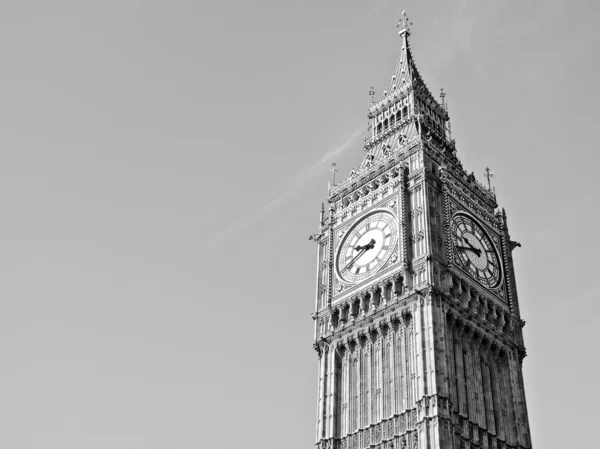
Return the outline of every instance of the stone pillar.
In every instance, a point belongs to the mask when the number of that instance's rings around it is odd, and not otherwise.
[[[424,300],[424,306],[423,310],[424,314],[424,362],[425,360],[424,368],[426,379],[426,394],[430,395],[438,392],[436,374],[438,369],[436,361],[435,338],[434,334],[435,322],[435,314],[436,312],[432,292],[428,292]]]
[[[451,417],[451,410],[459,412],[458,397],[457,393],[458,389],[456,377],[457,375],[455,368],[454,341],[454,330],[456,322],[455,317],[449,314],[445,317],[447,325],[447,329],[445,333],[447,369],[448,378],[446,394],[450,401],[448,413]]]
[[[315,440],[317,444],[320,440],[320,435],[321,417],[320,413],[321,409],[321,398],[322,382],[322,378],[318,378],[317,401],[317,414],[316,412],[317,418],[316,427],[315,431],[316,433]],[[322,372],[323,360],[323,355],[322,350],[319,346],[315,345],[315,349],[317,350],[318,354],[318,370],[320,376]]]
[[[331,354],[331,358],[332,362],[331,369],[331,390],[330,388],[331,395],[330,406],[329,437],[334,439],[337,435],[336,429],[336,420],[340,418],[337,415],[337,401],[336,397],[338,393],[337,388],[338,388],[337,383],[338,379],[337,358],[339,355],[339,347],[332,347]]]
[[[368,333],[365,344],[365,352],[366,368],[365,366],[366,374],[365,378],[366,386],[365,398],[366,404],[365,408],[366,410],[366,422],[367,426],[373,423],[373,412],[372,414],[373,406],[373,383],[372,372],[373,374],[372,341],[371,337]]]
[[[476,422],[475,391],[475,383],[473,365],[473,351],[472,338],[474,330],[469,325],[465,332],[464,338],[465,350],[465,373],[467,389],[466,390],[466,396],[468,411],[468,416],[471,421]]]
[[[491,367],[490,364],[490,357],[489,352],[491,344],[489,341],[484,341],[481,347],[481,359],[482,379],[486,417],[486,429],[492,434],[497,435],[495,415],[495,405],[493,399],[493,393],[492,389],[493,387],[490,372]]]
[[[397,409],[398,387],[397,359],[396,342],[396,336],[393,323],[389,323],[388,337],[390,344],[389,358],[390,374],[390,410],[393,417],[398,413]]]
[[[463,341],[462,336],[465,329],[465,323],[460,323],[455,334],[454,345],[455,358],[458,388],[458,411],[461,416],[466,417],[467,415],[467,399],[466,388],[467,390],[465,375]]]
[[[319,411],[318,430],[317,441],[320,441],[324,436],[326,414],[325,407],[325,376],[327,364],[327,356],[328,354],[327,347],[323,347],[322,352],[320,356],[320,380],[319,403]]]
[[[341,419],[341,427],[342,429],[340,437],[345,437],[349,432],[349,401],[350,397],[349,392],[349,369],[350,355],[348,347],[346,345],[343,357],[342,364],[342,378],[341,387],[342,399],[341,410],[342,414]]]
[[[476,391],[476,399],[478,414],[477,419],[478,425],[482,428],[487,428],[486,423],[486,417],[485,398],[483,386],[482,366],[481,353],[482,335],[478,335],[474,338],[473,347],[473,356]]]
[[[504,398],[502,394],[502,385],[501,378],[499,352],[499,347],[495,345],[490,348],[491,357],[490,358],[490,375],[492,383],[492,387],[493,401],[495,412],[496,435],[499,439],[504,440],[506,439],[506,412],[504,406]]]
[[[424,301],[423,297],[419,297],[414,316],[414,334],[415,354],[416,366],[417,384],[415,401],[420,400],[426,393],[425,375],[424,358],[424,354],[423,317]]]
[[[375,347],[376,349],[376,355],[375,355],[377,363],[376,364],[377,370],[376,409],[377,411],[376,420],[379,421],[383,418],[384,384],[383,368],[384,358],[384,343],[383,339],[382,330],[379,326],[376,329],[377,334]]]

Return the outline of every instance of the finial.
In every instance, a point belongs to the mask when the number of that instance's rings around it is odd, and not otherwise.
[[[337,171],[338,173],[337,167],[336,169],[337,165],[334,161],[330,170],[330,171],[332,174],[332,185],[335,185],[335,175]]]
[[[371,104],[375,103],[374,102],[374,100],[375,90],[373,86],[370,86],[369,93],[370,98],[371,100]]]
[[[484,176],[487,178],[488,184],[488,190],[491,190],[491,178],[493,178],[494,174],[494,172],[491,172],[489,168],[487,167],[486,167]]]
[[[445,107],[445,98],[446,94],[443,89],[444,88],[441,88],[440,97],[442,102],[442,106]]]
[[[397,27],[402,29],[399,31],[399,35],[405,32],[410,33],[410,26],[413,23],[409,21],[406,11],[404,11],[406,10],[402,11],[402,16],[399,20],[399,22],[397,25]]]

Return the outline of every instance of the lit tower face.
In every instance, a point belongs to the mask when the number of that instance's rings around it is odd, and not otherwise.
[[[399,60],[387,88],[377,100],[374,95],[368,114],[369,123],[364,159],[346,180],[333,180],[328,192],[328,214],[323,206],[318,231],[313,237],[318,247],[315,342],[319,365],[316,446],[331,449],[378,448],[385,449],[531,448],[521,368],[525,354],[511,252],[517,244],[510,240],[505,212],[498,210],[495,194],[489,183],[486,187],[463,169],[450,130],[449,117],[443,94],[439,100],[427,88],[414,64],[409,43],[409,22],[404,12],[400,24]]]

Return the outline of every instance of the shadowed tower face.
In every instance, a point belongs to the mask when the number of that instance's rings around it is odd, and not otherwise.
[[[518,244],[509,238],[505,211],[498,210],[495,193],[487,181],[483,185],[463,169],[451,134],[447,106],[431,94],[415,66],[409,45],[409,23],[404,12],[399,31],[400,60],[387,88],[369,109],[369,134],[361,164],[348,178],[330,186],[328,194],[329,212],[322,208],[316,240],[318,251],[315,327],[315,345],[319,365],[316,445],[320,448],[362,449],[367,448],[396,449],[531,448],[521,364],[525,354],[511,252]]]

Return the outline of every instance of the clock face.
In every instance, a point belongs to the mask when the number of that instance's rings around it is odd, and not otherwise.
[[[351,228],[344,237],[338,249],[336,260],[336,268],[338,276],[346,282],[355,283],[366,279],[385,265],[392,253],[398,241],[398,229],[396,219],[391,213],[384,211],[375,211],[365,217]]]
[[[501,265],[498,253],[491,239],[481,226],[469,215],[459,213],[453,216],[451,231],[455,257],[460,262],[464,268],[483,285],[489,288],[495,288],[500,284],[502,276],[501,269]]]

